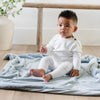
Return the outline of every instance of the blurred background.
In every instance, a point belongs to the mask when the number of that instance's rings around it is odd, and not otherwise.
[[[100,10],[92,10],[74,9],[70,9],[74,11],[75,11],[78,17],[78,29],[76,33],[74,33],[75,37],[79,39],[81,41],[82,45],[95,46],[100,46]],[[10,17],[8,18],[12,19],[15,24],[15,31],[13,40],[13,44],[24,45],[35,45],[36,43],[37,25],[37,8],[26,8],[24,7],[22,12],[21,15],[15,17],[15,18]],[[56,34],[58,33],[57,28],[57,22],[59,13],[63,10],[67,10],[65,9],[46,8],[44,9],[43,10],[43,30],[42,41],[43,45],[47,44],[52,37]],[[54,3],[58,3],[81,4],[93,4],[97,5],[100,4],[100,1],[98,0],[83,0],[85,1],[77,0],[44,0],[26,0],[26,2],[35,2]]]

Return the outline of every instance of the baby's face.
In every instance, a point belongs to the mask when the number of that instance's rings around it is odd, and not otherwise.
[[[58,31],[60,35],[64,38],[68,38],[73,36],[73,31],[74,33],[77,29],[77,27],[75,23],[72,19],[69,19],[62,17],[61,16],[58,20],[58,25],[57,23],[58,29]]]

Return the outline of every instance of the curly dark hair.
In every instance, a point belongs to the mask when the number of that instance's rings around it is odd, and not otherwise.
[[[68,19],[72,19],[77,25],[78,19],[76,13],[70,10],[65,10],[63,11],[59,14],[58,19],[61,17],[67,18]]]

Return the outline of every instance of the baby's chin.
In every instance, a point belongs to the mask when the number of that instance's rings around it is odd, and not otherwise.
[[[64,37],[67,35],[64,33],[60,33],[61,36]]]
[[[73,36],[67,36],[63,34],[60,34],[62,38],[69,38]]]
[[[66,37],[66,34],[65,33],[61,33],[59,34],[63,37]]]

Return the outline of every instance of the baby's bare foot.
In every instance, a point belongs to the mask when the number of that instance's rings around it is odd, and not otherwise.
[[[45,82],[49,82],[52,78],[51,74],[46,74],[48,75],[43,75],[43,78]]]
[[[46,72],[42,69],[30,69],[30,74],[38,77],[42,77],[45,73]]]

